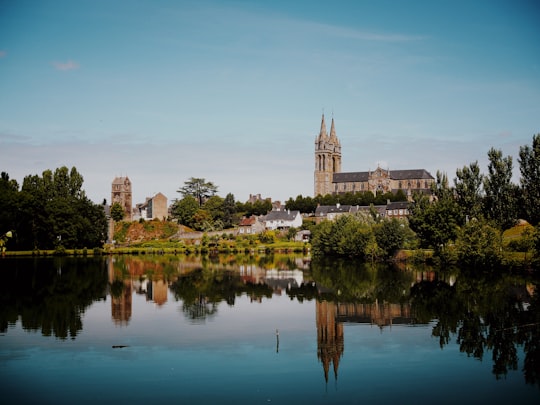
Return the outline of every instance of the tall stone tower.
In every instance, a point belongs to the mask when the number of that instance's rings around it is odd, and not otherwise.
[[[113,180],[112,184],[111,199],[111,206],[117,202],[124,208],[125,215],[124,216],[124,220],[131,221],[132,217],[132,185],[128,177],[117,177]]]
[[[334,119],[332,118],[330,134],[329,137],[326,130],[325,118],[323,113],[320,132],[315,141],[315,160],[314,183],[314,198],[318,195],[325,195],[333,192],[332,187],[333,174],[341,172],[341,146],[335,131]]]

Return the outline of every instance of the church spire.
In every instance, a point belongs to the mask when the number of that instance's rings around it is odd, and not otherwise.
[[[330,135],[330,139],[336,143],[339,144],[339,140],[337,138],[336,132],[335,130],[334,119],[332,116],[331,126]]]
[[[328,138],[327,133],[324,114],[323,112],[322,116],[321,127],[319,137],[320,140],[325,140]]]

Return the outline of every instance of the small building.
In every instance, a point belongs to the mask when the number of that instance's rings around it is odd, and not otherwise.
[[[391,202],[386,205],[386,217],[389,218],[394,218],[398,219],[407,218],[409,215],[409,203],[407,202]]]
[[[297,232],[294,238],[295,241],[298,242],[306,242],[306,243],[310,241],[311,233],[311,231],[309,230],[305,230],[305,229]]]
[[[165,220],[168,216],[167,197],[161,193],[158,193],[152,197],[147,197],[145,202],[136,205],[137,214],[139,218],[148,219],[148,220],[155,219]]]
[[[265,229],[264,223],[259,220],[259,217],[255,216],[250,216],[252,217],[244,218],[239,222],[238,233],[240,235],[249,235],[262,233]]]

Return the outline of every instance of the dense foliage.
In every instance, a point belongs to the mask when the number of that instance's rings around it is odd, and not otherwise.
[[[95,204],[87,198],[82,188],[83,178],[74,167],[70,170],[66,167],[61,167],[54,171],[48,170],[44,171],[42,176],[30,175],[25,177],[21,189],[15,180],[11,180],[8,174],[3,172],[0,179],[0,228],[2,232],[9,230],[13,231],[13,237],[6,243],[9,250],[53,249],[58,247],[71,248],[91,248],[101,246],[106,239],[107,223],[103,206]]]

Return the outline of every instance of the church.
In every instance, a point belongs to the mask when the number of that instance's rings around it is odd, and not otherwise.
[[[341,172],[341,144],[337,137],[333,117],[331,123],[330,134],[327,133],[325,118],[323,113],[320,132],[315,141],[314,196],[332,194],[356,193],[370,191],[374,194],[390,192],[396,193],[400,188],[410,199],[415,192],[431,194],[431,186],[434,181],[433,176],[424,169],[391,170],[378,167],[375,171],[353,172]]]

